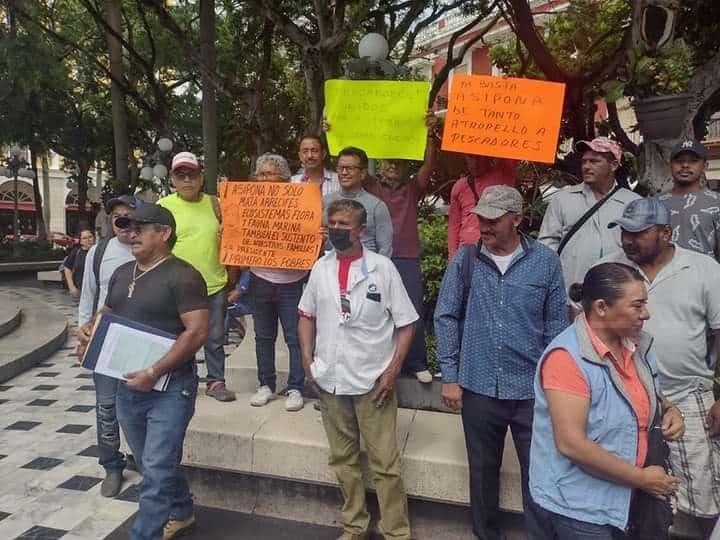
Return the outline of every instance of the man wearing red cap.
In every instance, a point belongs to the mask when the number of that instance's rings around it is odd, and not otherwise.
[[[551,197],[539,232],[538,240],[557,251],[560,256],[565,284],[568,289],[573,283],[582,282],[587,271],[601,258],[621,249],[620,234],[617,229],[608,229],[608,224],[621,216],[626,204],[641,197],[628,189],[619,186],[614,178],[622,157],[621,148],[616,142],[606,137],[598,137],[590,141],[579,141],[574,148],[581,156],[582,183],[565,187]]]
[[[207,382],[206,395],[221,401],[231,401],[235,399],[235,394],[226,388],[224,375],[225,359],[223,344],[225,335],[224,324],[227,301],[228,275],[225,266],[220,263],[220,243],[219,239],[220,217],[219,205],[216,198],[202,192],[203,176],[197,157],[190,152],[180,152],[174,156],[171,168],[171,177],[176,193],[160,199],[157,204],[167,208],[174,216],[177,226],[177,242],[173,249],[173,254],[189,263],[198,270],[203,277],[207,286],[209,309],[209,335],[204,347],[204,353],[207,370]]]

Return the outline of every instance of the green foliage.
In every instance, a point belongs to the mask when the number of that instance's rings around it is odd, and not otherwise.
[[[607,101],[613,102],[625,95],[641,97],[672,95],[685,92],[689,81],[695,72],[693,51],[683,40],[679,39],[665,46],[651,56],[642,45],[633,48],[628,51],[627,60],[621,79],[607,81],[602,84],[604,96]]]
[[[0,262],[20,262],[43,261],[62,261],[66,254],[66,249],[55,247],[51,242],[41,241],[23,241],[18,244],[17,255],[13,255],[13,245],[10,240],[9,242],[0,243]]]

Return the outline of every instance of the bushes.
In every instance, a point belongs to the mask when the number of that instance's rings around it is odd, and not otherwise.
[[[433,332],[433,317],[441,282],[448,264],[447,247],[447,218],[423,208],[420,213],[423,217],[419,218],[418,225],[420,240],[420,266],[425,287],[424,302],[425,341],[428,366],[431,372],[435,373],[439,372],[436,355],[436,339]]]
[[[12,241],[0,243],[0,262],[22,262],[45,261],[62,261],[66,254],[66,249],[56,247],[51,242],[29,241],[21,241],[18,245],[17,255],[13,255],[13,245]]]

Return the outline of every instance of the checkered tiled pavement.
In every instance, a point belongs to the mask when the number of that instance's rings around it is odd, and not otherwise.
[[[95,418],[94,408],[95,397],[91,374],[79,366],[73,354],[77,324],[77,310],[75,302],[63,290],[12,285],[0,285],[0,293],[17,296],[21,302],[49,304],[65,315],[69,322],[69,336],[65,347],[34,368],[0,385],[0,539],[31,539],[96,540],[104,538],[137,510],[137,486],[141,478],[136,472],[126,471],[122,493],[115,500],[100,496],[100,484],[105,474],[97,461]]]

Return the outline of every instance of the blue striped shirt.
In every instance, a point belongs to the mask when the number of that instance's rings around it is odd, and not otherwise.
[[[455,383],[472,392],[501,399],[530,399],[534,397],[533,382],[536,366],[546,346],[564,329],[569,325],[565,290],[559,258],[553,250],[524,235],[521,239],[522,250],[514,257],[505,273],[501,273],[485,247],[481,245],[474,263],[466,310],[467,316],[463,317],[464,296],[463,261],[469,246],[463,246],[449,264],[443,279],[435,312],[435,331],[437,338],[437,352],[444,383]]]

